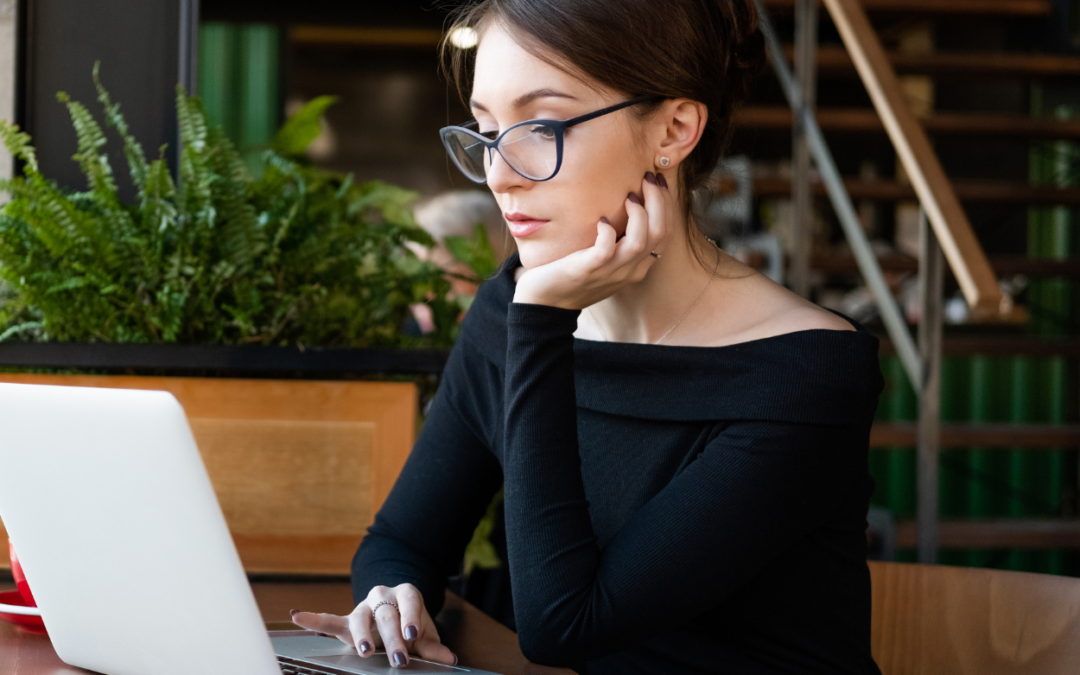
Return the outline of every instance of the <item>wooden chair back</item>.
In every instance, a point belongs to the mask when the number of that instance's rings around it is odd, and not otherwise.
[[[872,584],[872,653],[884,675],[1070,675],[1080,672],[1080,579],[1046,575],[981,569],[880,562],[869,562]]]
[[[0,382],[159,390],[172,392],[183,406],[241,558],[248,573],[348,575],[353,554],[393,484],[413,445],[417,421],[417,389],[409,383],[300,381],[169,377],[28,375],[0,374]],[[0,523],[0,551],[6,551],[6,535]],[[6,553],[0,556],[0,564],[6,564]]]

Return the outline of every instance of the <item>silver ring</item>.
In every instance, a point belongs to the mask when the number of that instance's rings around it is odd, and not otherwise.
[[[661,254],[659,254],[653,251],[650,251],[650,255],[658,259],[661,257]]]
[[[385,600],[378,603],[371,609],[373,621],[376,619],[375,613],[381,606],[385,605],[389,605],[393,607],[400,615],[400,611],[397,604],[394,602],[389,600]]]

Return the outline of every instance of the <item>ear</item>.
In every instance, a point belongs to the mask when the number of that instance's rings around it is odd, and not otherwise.
[[[654,118],[659,126],[658,133],[659,141],[655,147],[654,165],[665,171],[673,171],[691,153],[699,141],[704,130],[708,114],[707,107],[702,103],[684,98],[666,100]],[[660,165],[661,157],[669,157],[670,163],[666,166]]]

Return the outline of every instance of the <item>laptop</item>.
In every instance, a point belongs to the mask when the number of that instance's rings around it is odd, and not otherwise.
[[[322,672],[337,675],[370,675],[408,672],[494,675],[485,671],[412,659],[406,668],[392,668],[385,653],[362,659],[355,649],[335,639],[302,630],[268,634],[180,404],[167,392],[0,383],[0,516],[16,549],[56,652],[65,663],[110,675],[311,675]]]

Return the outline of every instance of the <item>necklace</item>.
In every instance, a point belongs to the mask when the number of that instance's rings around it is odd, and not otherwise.
[[[716,262],[713,271],[704,287],[692,304],[666,332],[652,344],[657,346],[674,331],[692,311],[704,296],[716,275],[719,266],[720,258],[719,250],[717,250]],[[590,308],[586,308],[590,321],[601,335],[605,341],[610,342],[606,334],[591,312]],[[715,245],[715,241],[707,237],[705,238]]]

